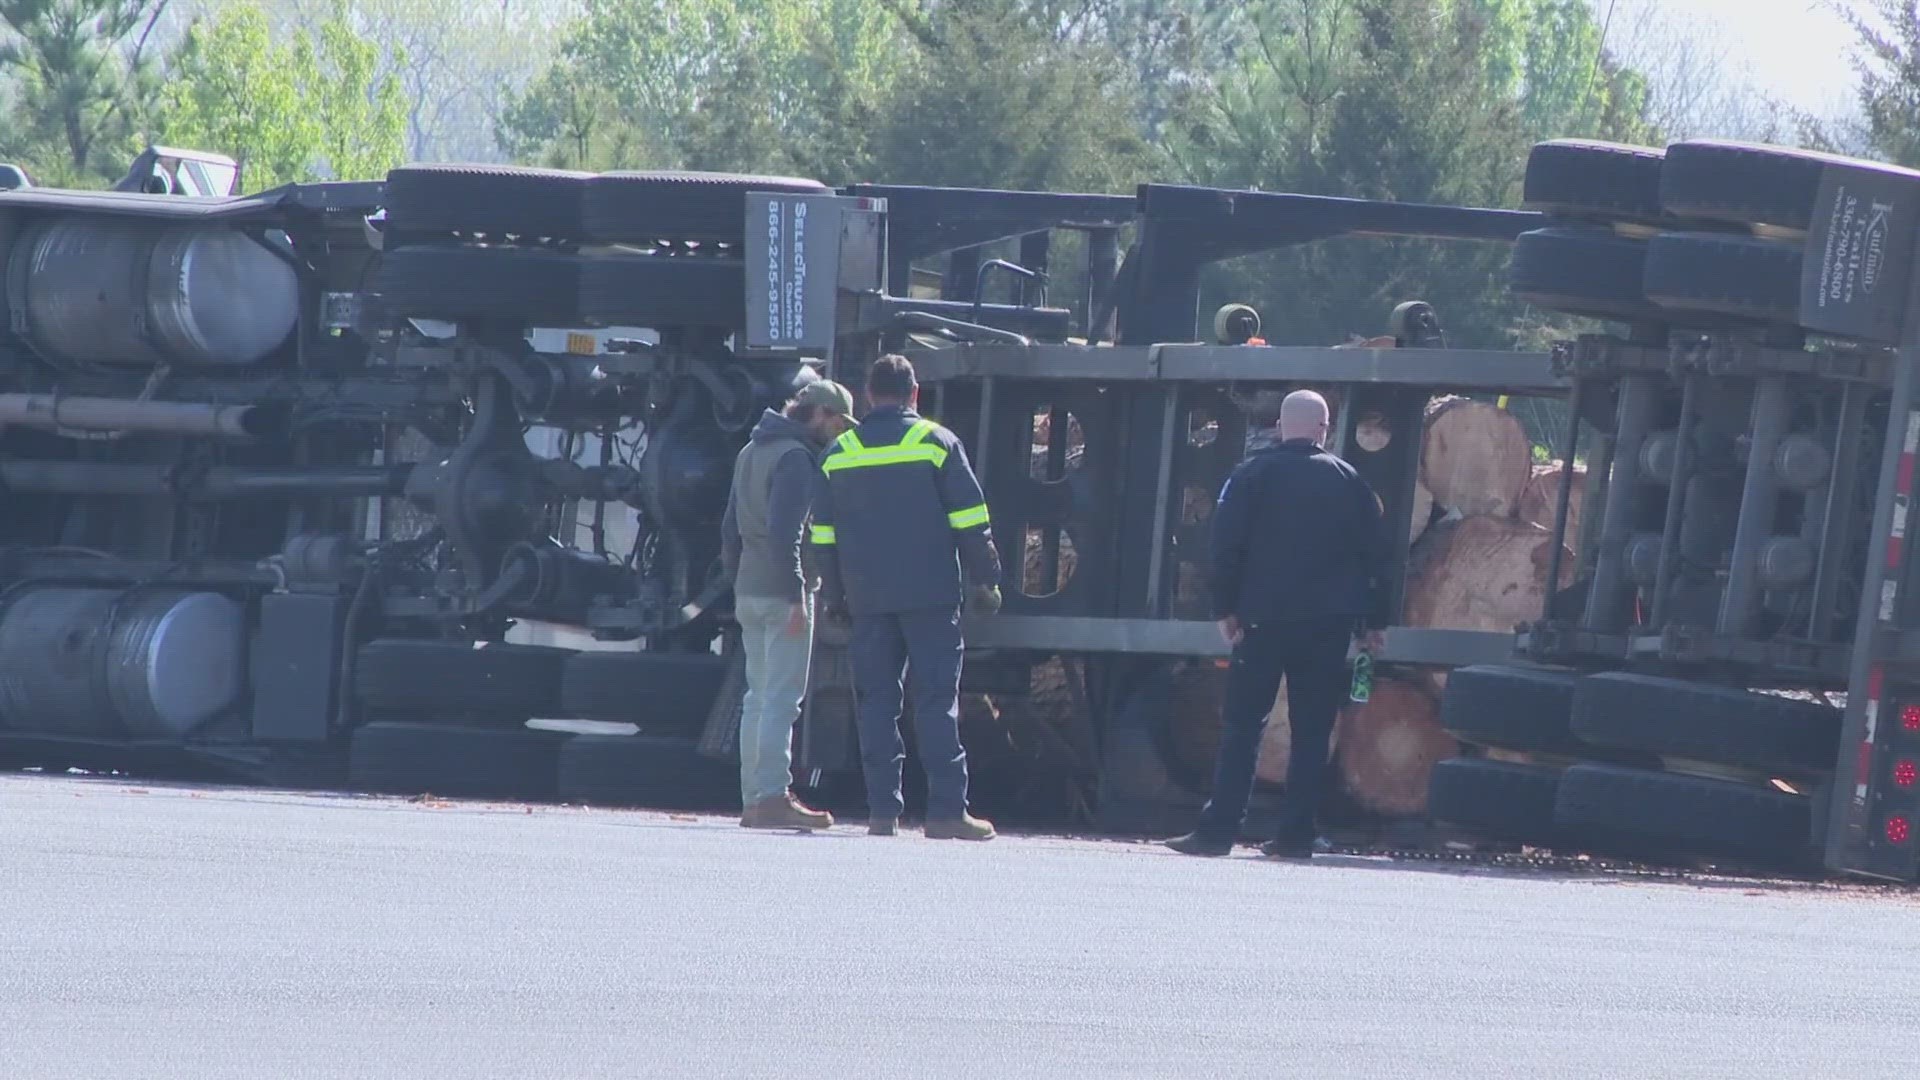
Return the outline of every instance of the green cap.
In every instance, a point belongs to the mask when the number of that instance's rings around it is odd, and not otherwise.
[[[815,406],[833,414],[851,418],[854,411],[854,403],[851,393],[839,383],[825,379],[818,379],[803,386],[795,394],[794,401]]]

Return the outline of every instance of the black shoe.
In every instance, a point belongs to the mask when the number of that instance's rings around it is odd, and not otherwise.
[[[1217,857],[1229,855],[1233,846],[1232,840],[1221,840],[1208,837],[1196,832],[1164,841],[1164,846],[1182,854],[1205,857]]]
[[[1310,860],[1316,849],[1316,843],[1313,839],[1301,840],[1281,840],[1277,839],[1268,841],[1261,846],[1261,853],[1268,858],[1290,860]]]
[[[897,818],[890,816],[872,816],[869,822],[869,835],[876,836],[895,836],[897,829]]]

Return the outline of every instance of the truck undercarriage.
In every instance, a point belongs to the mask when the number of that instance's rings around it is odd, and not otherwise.
[[[1552,456],[1587,465],[1574,529],[1575,469],[1561,469],[1544,609],[1519,631],[1394,625],[1382,664],[1446,676],[1440,721],[1467,749],[1433,770],[1434,817],[1473,833],[1549,847],[1786,861],[1824,851],[1831,868],[1911,879],[1914,764],[1896,740],[1920,737],[1920,713],[1892,690],[1914,655],[1899,557],[1912,472],[1911,374],[1900,360],[1915,190],[1902,171],[1753,148],[1690,172],[1664,203],[1660,152],[1546,143],[1529,174],[1529,211],[1435,207],[1149,184],[1130,197],[819,184],[781,179],[412,165],[380,183],[300,185],[240,198],[18,189],[0,193],[8,317],[0,357],[0,762],[48,768],[199,769],[257,781],[661,806],[723,803],[729,791],[742,677],[717,535],[735,450],[807,363],[851,384],[881,350],[905,351],[921,374],[926,409],[968,443],[1017,582],[1001,614],[970,621],[967,691],[1017,701],[1047,666],[1072,702],[1072,730],[1022,734],[1079,780],[1071,801],[1106,830],[1182,828],[1205,784],[1168,749],[1186,718],[1168,695],[1177,671],[1226,654],[1199,601],[1206,507],[1280,392],[1312,385],[1337,400],[1335,448],[1372,483],[1397,531],[1393,610],[1402,610],[1429,402],[1443,394],[1564,401]],[[1265,344],[1250,308],[1223,308],[1203,334],[1201,271],[1223,260],[1351,235],[1513,243],[1513,291],[1539,306],[1612,324],[1539,353],[1446,348],[1436,311],[1409,301],[1367,348]],[[847,775],[856,763],[843,643],[823,632],[798,740],[802,773]],[[1751,175],[1793,177],[1773,206],[1728,205]],[[528,721],[620,722],[619,735],[552,729]],[[578,649],[527,643],[528,628],[566,628]],[[1053,280],[1080,283],[1068,307],[1047,306]],[[1849,691],[1844,755],[1834,692]],[[999,278],[1016,286],[1006,303],[984,301]],[[1050,266],[1060,237],[1082,262]]]

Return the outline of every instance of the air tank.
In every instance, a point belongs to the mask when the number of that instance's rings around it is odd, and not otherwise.
[[[278,348],[295,328],[299,308],[299,284],[290,264],[236,228],[200,225],[163,227],[131,219],[67,217],[29,228],[11,251],[8,268],[11,296],[24,295],[25,335],[38,350],[56,360],[97,365],[152,366],[162,363],[233,367],[255,364]]]
[[[192,732],[237,702],[243,687],[246,655],[243,610],[238,603],[218,593],[147,589],[87,589],[48,587],[18,593],[0,613],[0,729],[56,736],[113,739],[178,739]]]

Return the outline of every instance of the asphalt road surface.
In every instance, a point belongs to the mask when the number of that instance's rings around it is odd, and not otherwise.
[[[13,774],[0,780],[0,1077],[38,1078],[555,1077],[1846,1077],[1912,1075],[1920,1023],[1911,988],[1920,963],[1920,912],[1905,893],[1736,882],[1698,883],[1452,872],[1354,858],[1288,866],[1254,857],[1197,861],[1136,843],[1009,837],[984,845],[872,838],[851,827],[812,837],[747,833],[729,821],[563,808],[438,803],[181,788]]]

